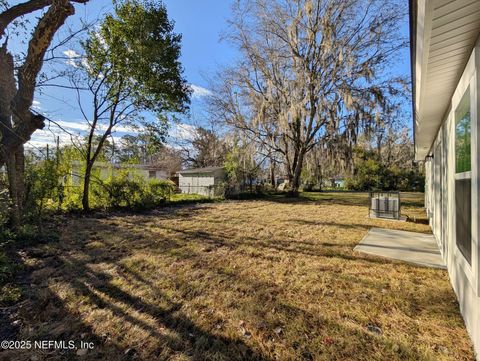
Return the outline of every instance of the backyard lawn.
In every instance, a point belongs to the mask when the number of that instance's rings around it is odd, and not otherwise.
[[[19,339],[42,340],[81,340],[95,343],[94,350],[20,351],[2,354],[16,360],[71,359],[100,360],[427,360],[473,360],[472,347],[464,327],[446,271],[419,267],[357,253],[352,250],[372,226],[429,233],[429,227],[423,223],[422,194],[405,196],[403,212],[418,223],[368,220],[367,194],[345,193],[304,193],[298,201],[277,197],[263,200],[231,201],[170,207],[139,215],[129,214],[100,215],[88,218],[68,217],[62,218],[60,241],[35,246],[21,254],[30,278],[26,280],[26,297],[19,310]]]

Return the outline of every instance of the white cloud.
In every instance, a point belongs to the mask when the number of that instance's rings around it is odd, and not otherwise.
[[[78,61],[80,57],[80,54],[79,54],[75,51],[71,49],[67,50],[62,53],[68,58],[65,63],[76,68],[78,67]]]
[[[71,66],[77,68],[81,65],[88,70],[89,66],[87,60],[75,51],[71,49],[62,52],[68,59],[66,60],[66,64]]]
[[[66,133],[61,131],[58,127],[55,129],[51,128],[49,129],[45,129],[36,131],[33,135],[31,140],[27,144],[26,146],[37,147],[39,148],[46,147],[47,144],[52,145],[52,146],[56,144],[57,136],[61,145],[71,144],[71,139],[70,135]]]
[[[64,121],[60,120],[55,122],[65,129],[84,132],[89,131],[90,127],[86,121]],[[114,132],[127,133],[138,133],[138,130],[136,130],[130,126],[126,125],[118,125],[112,129]],[[99,131],[108,129],[106,124],[97,124],[97,128]],[[54,124],[51,125],[54,126]]]
[[[193,92],[192,97],[194,99],[198,99],[211,95],[212,93],[209,89],[203,88],[203,87],[192,84],[190,87],[191,88]]]
[[[86,121],[71,121],[57,120],[56,124],[47,122],[45,129],[36,131],[33,135],[31,140],[26,144],[35,147],[44,147],[48,144],[55,145],[57,137],[59,137],[61,145],[68,145],[72,143],[72,136],[74,141],[79,140],[88,133],[87,132],[90,128]],[[119,125],[114,128],[114,132],[121,133],[138,133],[138,130],[133,129],[127,125]],[[98,127],[99,131],[106,130],[106,125],[101,123]],[[122,136],[117,136],[111,135],[115,142],[119,142]]]
[[[36,110],[40,110],[42,109],[41,107],[41,103],[39,101],[35,100],[33,100],[32,104],[32,108]]]
[[[126,125],[119,125],[114,128],[114,132],[125,133],[139,133],[142,129],[141,127],[137,129],[138,128],[133,128],[132,126]]]
[[[60,121],[55,121],[63,128],[65,128],[69,130],[82,131],[86,131],[90,128],[88,124],[86,122],[82,121],[66,121],[58,120]],[[56,125],[55,124],[51,124],[51,126],[56,127]]]
[[[182,123],[178,123],[180,124],[175,124],[172,128],[169,135],[173,140],[179,140],[188,141],[193,139],[195,135],[196,131],[196,127],[188,124]]]
[[[63,51],[63,53],[64,55],[71,59],[75,58],[79,58],[80,56],[77,52],[71,49],[67,49],[69,50]]]

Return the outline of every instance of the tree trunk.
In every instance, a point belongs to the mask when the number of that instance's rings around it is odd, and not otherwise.
[[[21,212],[25,208],[26,200],[26,195],[25,172],[25,164],[24,145],[20,145],[15,152],[15,163],[17,179],[16,178],[17,184],[18,198]]]
[[[318,163],[317,168],[317,182],[318,188],[321,192],[322,188],[322,171],[321,164]]]
[[[10,214],[12,226],[14,228],[18,228],[21,223],[21,212],[17,186],[19,182],[18,181],[16,162],[15,154],[9,154],[6,158],[6,165],[8,181],[9,194],[11,201],[11,212]]]
[[[275,169],[275,165],[273,161],[271,159],[270,162],[270,178],[271,184],[273,188],[276,188]]]
[[[88,212],[90,211],[89,200],[89,189],[91,178],[91,173],[93,166],[93,162],[87,162],[87,164],[84,179],[84,184],[82,200],[82,207],[84,212]]]
[[[300,185],[301,181],[301,175],[305,153],[305,149],[301,149],[299,152],[297,160],[294,171],[291,187],[291,195],[295,197],[297,197],[299,194]]]
[[[11,217],[11,222],[14,229],[21,225],[25,204],[25,175],[24,152],[23,146],[19,146],[16,151],[7,155],[7,162],[6,164],[8,180],[9,193],[12,204]]]

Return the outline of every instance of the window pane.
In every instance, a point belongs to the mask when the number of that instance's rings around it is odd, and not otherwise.
[[[471,179],[457,179],[455,182],[456,220],[456,242],[459,249],[469,263],[471,264]]]
[[[456,169],[456,173],[461,173],[471,171],[471,132],[470,99],[470,92],[468,88],[455,112],[455,147]]]

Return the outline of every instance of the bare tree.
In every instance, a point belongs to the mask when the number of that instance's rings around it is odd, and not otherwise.
[[[210,100],[212,112],[232,126],[245,132],[253,140],[281,156],[285,163],[293,194],[298,192],[305,156],[320,140],[346,144],[354,144],[360,128],[368,128],[378,120],[377,114],[389,111],[390,104],[387,96],[398,92],[398,79],[390,78],[385,70],[396,53],[407,44],[399,35],[398,28],[403,15],[396,1],[370,0],[246,0],[237,2],[231,24],[232,30],[228,38],[238,46],[242,53],[242,58],[239,63],[224,72]]]
[[[226,145],[223,139],[212,130],[199,127],[196,131],[195,137],[192,141],[192,145],[195,151],[195,155],[193,161],[193,165],[196,167],[221,166],[223,165],[225,159],[226,149]]]
[[[157,154],[152,155],[151,164],[155,165],[164,170],[171,176],[182,169],[182,160],[181,155],[179,150],[165,146],[156,153]]]

